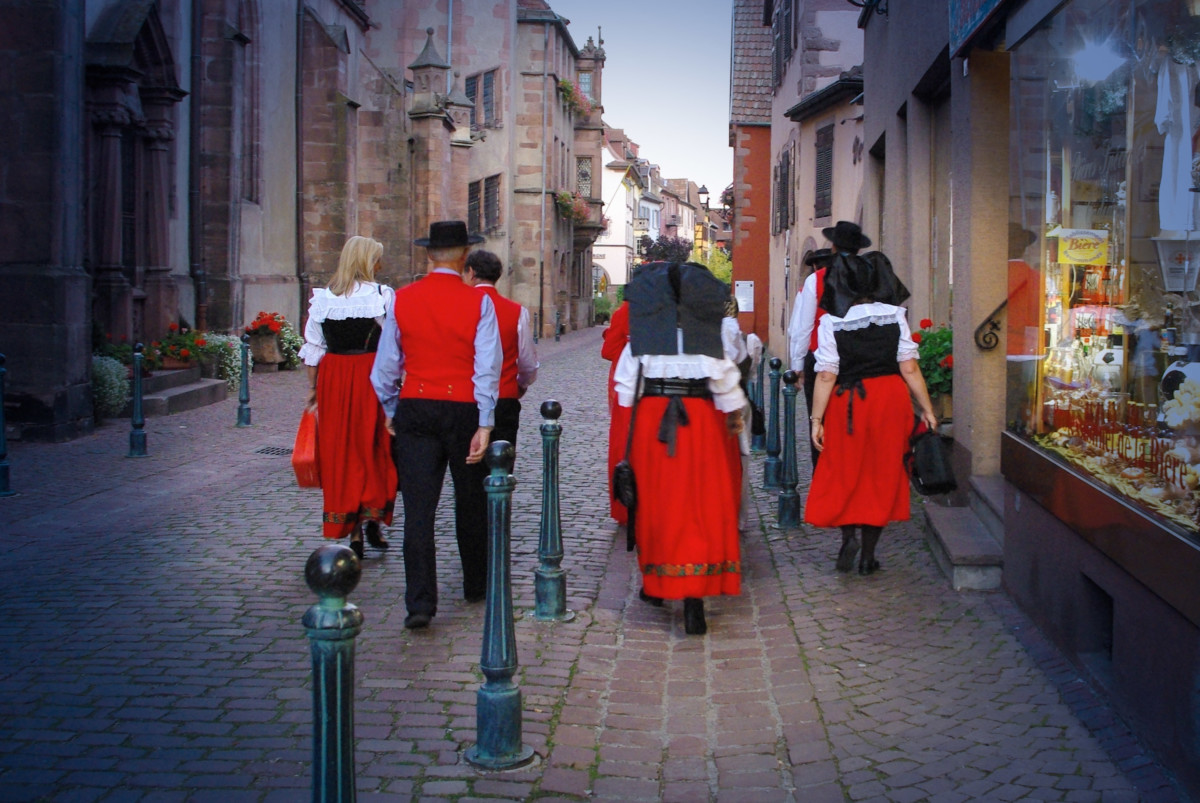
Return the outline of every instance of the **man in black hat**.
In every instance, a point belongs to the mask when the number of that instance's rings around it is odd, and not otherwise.
[[[816,375],[815,362],[817,323],[823,312],[818,305],[823,293],[825,276],[838,254],[856,255],[860,249],[870,246],[871,240],[864,235],[858,225],[848,221],[838,221],[834,227],[826,227],[821,231],[834,247],[814,250],[803,261],[815,270],[806,279],[796,299],[788,328],[789,368],[803,375],[803,389],[807,407],[811,416]],[[815,469],[820,453],[810,441],[811,465]]]
[[[470,246],[485,238],[469,234],[462,220],[431,223],[429,236],[414,241],[427,249],[428,275],[396,291],[396,303],[384,326],[371,378],[383,408],[392,421],[393,442],[404,509],[404,539],[406,628],[426,628],[436,613],[438,603],[434,533],[434,519],[447,465],[454,484],[457,541],[463,568],[465,601],[482,601],[486,591],[487,545],[486,495],[483,484],[488,469],[481,463],[492,431],[502,362],[502,350],[495,308],[490,298],[464,283],[462,276]]]

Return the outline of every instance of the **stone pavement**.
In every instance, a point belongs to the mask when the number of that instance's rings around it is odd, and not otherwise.
[[[924,543],[918,499],[913,522],[887,527],[879,549],[884,570],[867,578],[835,573],[836,531],[774,529],[775,496],[758,491],[753,525],[744,537],[744,593],[708,602],[709,635],[685,637],[679,603],[655,609],[638,601],[636,563],[605,513],[606,365],[599,357],[600,329],[539,343],[543,367],[524,410],[513,502],[513,601],[519,612],[532,609],[541,495],[540,401],[552,397],[562,402],[561,501],[569,607],[579,615],[570,623],[517,622],[525,742],[537,751],[531,766],[507,772],[480,772],[463,761],[464,749],[474,742],[483,605],[465,605],[447,504],[439,511],[440,610],[428,631],[404,630],[403,567],[397,544],[387,555],[369,549],[362,580],[350,598],[366,614],[355,665],[358,800],[964,801],[969,800],[1168,801],[1184,799],[1153,759],[1002,593],[955,593],[942,577]],[[121,420],[67,445],[10,443],[11,485],[20,495],[0,500],[0,801],[297,801],[309,799],[311,743],[310,657],[300,618],[314,599],[301,576],[307,556],[320,544],[320,491],[295,488],[287,455],[306,390],[302,372],[253,375],[251,428],[235,428],[237,400],[147,422],[149,458],[127,459],[129,424]],[[761,485],[762,458],[754,459],[754,485]],[[801,448],[802,494],[807,484],[807,458]]]

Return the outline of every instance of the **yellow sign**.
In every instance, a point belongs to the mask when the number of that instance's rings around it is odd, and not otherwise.
[[[1058,242],[1058,262],[1063,264],[1107,266],[1108,260],[1109,232],[1104,230],[1072,229],[1060,229],[1057,234]]]

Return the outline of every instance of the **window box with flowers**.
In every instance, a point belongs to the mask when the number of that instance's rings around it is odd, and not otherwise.
[[[945,325],[934,329],[931,319],[922,319],[919,324],[921,329],[912,333],[912,338],[918,345],[919,354],[918,363],[939,418],[948,421],[952,416],[952,399],[953,377],[952,330]]]
[[[590,100],[577,82],[561,79],[558,84],[559,90],[563,100],[572,111],[583,116],[590,114],[594,107]]]
[[[578,193],[571,193],[565,190],[557,193],[555,197],[555,201],[558,212],[565,219],[576,224],[586,223],[590,218],[590,203]]]

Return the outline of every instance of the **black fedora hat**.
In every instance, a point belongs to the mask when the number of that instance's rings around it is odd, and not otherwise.
[[[822,230],[823,235],[835,246],[841,249],[853,251],[858,251],[871,245],[871,240],[863,234],[861,228],[855,223],[848,221],[838,221],[834,227],[827,227]]]
[[[415,245],[430,248],[444,248],[465,247],[469,245],[484,242],[486,238],[477,234],[468,235],[465,221],[439,221],[431,223],[428,237],[414,240]]]
[[[826,248],[820,248],[811,252],[804,259],[804,264],[809,266],[818,265],[826,265],[834,255],[834,250]]]

